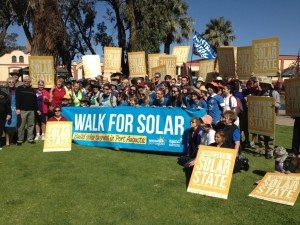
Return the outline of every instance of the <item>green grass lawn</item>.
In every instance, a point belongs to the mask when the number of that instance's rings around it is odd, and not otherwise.
[[[25,144],[21,147],[11,146],[0,151],[0,225],[15,224],[53,224],[57,225],[66,224],[201,224],[207,225],[212,224],[283,224],[287,225],[300,224],[300,199],[293,207],[247,197],[254,188],[253,182],[261,178],[260,171],[273,171],[274,161],[265,159],[261,157],[255,157],[247,153],[251,166],[249,171],[236,174],[233,177],[228,200],[219,199],[186,192],[185,175],[181,168],[177,163],[177,157],[124,151],[116,151],[98,148],[73,145],[72,152],[60,153],[42,153],[43,142],[39,142],[35,145]],[[292,127],[277,126],[277,144],[290,148],[292,132]]]

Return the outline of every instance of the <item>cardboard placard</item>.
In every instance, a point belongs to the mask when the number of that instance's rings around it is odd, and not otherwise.
[[[161,82],[164,78],[166,74],[167,76],[166,70],[166,66],[164,65],[160,66],[158,66],[151,69],[151,73],[149,79],[153,79],[155,74],[156,73],[160,73],[161,75],[160,81],[161,79]]]
[[[83,57],[82,55],[82,60],[84,72],[84,77],[87,78],[91,78],[98,77],[96,76],[103,74],[101,73],[101,69],[100,56],[98,55],[84,55]]]
[[[149,76],[151,73],[151,69],[154,67],[160,66],[159,65],[159,57],[165,54],[148,54],[148,72]]]
[[[188,57],[190,49],[190,46],[176,46],[173,48],[172,55],[175,55],[177,58],[177,66],[181,66],[188,61]]]
[[[213,59],[211,60],[200,60],[199,63],[199,77],[201,77],[207,82],[208,80],[208,82],[212,80],[214,79],[212,78],[213,79],[208,78],[210,77],[209,75],[214,73],[215,69],[214,71],[214,62],[215,60]]]
[[[45,83],[45,87],[48,88],[52,88],[54,85],[55,76],[54,65],[54,60],[53,56],[29,56],[29,73],[32,80],[32,87],[37,88],[38,86],[37,84],[39,80],[43,80]]]
[[[276,76],[279,68],[279,38],[277,37],[272,37],[274,38],[269,38],[253,40],[252,43],[252,57],[253,55],[252,63],[252,67],[253,71],[256,76]]]
[[[235,77],[236,73],[235,72],[235,48],[233,47],[219,47],[217,50],[218,58],[219,72],[221,76],[226,77]]]
[[[243,47],[237,47],[237,75],[240,81],[241,80],[247,80],[249,79],[252,72],[252,46],[245,46]]]
[[[59,122],[53,121],[48,121],[46,125],[46,129],[44,145],[43,152],[50,152],[67,151],[71,151],[72,139],[72,122],[64,121],[57,121]]]
[[[247,97],[248,105],[248,128],[249,132],[261,135],[267,135],[265,136],[275,137],[275,124],[276,120],[275,107],[275,99],[272,97],[250,96]]]
[[[122,48],[116,47],[104,47],[104,72],[121,72],[121,64],[122,52]]]
[[[147,75],[145,57],[145,52],[143,51],[139,51],[141,52],[129,52],[128,55],[128,59],[129,67],[130,77],[143,77]]]
[[[159,57],[159,66],[165,65],[166,67],[166,71],[167,75],[171,75],[173,79],[177,77],[176,71],[176,67],[177,57],[172,55],[164,55]]]
[[[233,149],[222,148],[206,146],[201,145],[199,148],[194,167],[190,180],[187,191],[190,192],[220,198],[227,199],[231,182],[237,151]]]
[[[297,199],[300,189],[300,173],[293,174],[275,173],[267,173],[259,183],[255,189],[248,195],[252,197],[269,201],[288,205],[293,206]]]
[[[292,117],[300,117],[300,77],[298,77],[291,79],[287,79],[283,82],[285,82],[285,101],[286,115],[288,115]]]

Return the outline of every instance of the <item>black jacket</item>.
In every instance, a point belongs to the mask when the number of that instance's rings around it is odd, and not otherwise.
[[[32,111],[30,110],[36,111],[37,109],[37,99],[35,91],[32,87],[28,87],[24,85],[22,85],[16,88],[16,108],[17,110]]]
[[[11,106],[10,99],[9,95],[1,90],[0,91],[0,120],[5,120],[7,115],[11,115],[12,114],[11,110]]]

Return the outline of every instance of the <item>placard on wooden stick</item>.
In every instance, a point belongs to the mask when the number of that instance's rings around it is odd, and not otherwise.
[[[229,47],[220,47],[217,49],[218,57],[219,72],[221,76],[226,77],[235,77],[236,73],[235,66],[235,48],[233,47],[227,46]]]
[[[265,136],[275,137],[275,123],[276,119],[275,106],[275,101],[273,97],[250,96],[249,96],[247,97],[248,105],[248,128],[249,132],[261,135],[267,135]]]
[[[201,194],[219,198],[227,199],[231,182],[237,151],[233,149],[221,148],[200,145],[194,167],[190,180],[187,191],[189,192]]]
[[[50,152],[67,151],[71,151],[72,139],[72,122],[62,121],[57,121],[59,122],[53,121],[48,121],[46,125],[46,129],[44,145],[43,152]]]
[[[159,64],[160,66],[165,65],[166,67],[166,71],[167,75],[171,75],[174,79],[175,78],[177,77],[176,72],[176,65],[177,57],[172,55],[164,55],[159,57]]]
[[[157,54],[148,54],[148,74],[151,75],[151,69],[155,67],[158,67],[159,65],[159,57],[165,54],[161,53],[163,54],[159,53],[155,53]]]
[[[188,61],[188,57],[190,49],[190,46],[176,46],[173,48],[172,55],[175,55],[177,57],[177,61],[176,61],[177,66],[181,66]]]
[[[214,71],[215,60],[213,59],[211,60],[200,60],[199,63],[199,77],[201,77],[205,80],[203,81],[209,82],[213,80],[213,78],[210,79],[210,74],[213,74],[215,70]]]
[[[248,195],[252,197],[269,201],[288,205],[293,206],[297,199],[300,189],[300,173],[293,174],[275,173],[267,173],[257,186],[257,187]]]
[[[149,78],[152,79],[154,78],[155,73],[160,73],[161,75],[160,80],[162,81],[164,78],[166,74],[167,76],[166,70],[166,66],[164,65],[160,66],[158,66],[151,69],[151,73]]]
[[[243,47],[237,47],[237,75],[240,81],[241,80],[247,80],[249,79],[252,72],[252,46],[245,46]]]
[[[104,71],[105,73],[110,72],[121,72],[121,64],[122,52],[122,48],[116,47],[104,47]]]
[[[45,83],[45,87],[48,88],[52,88],[54,85],[55,76],[54,65],[54,60],[53,56],[29,56],[29,74],[32,80],[32,86],[37,89],[38,85],[39,84],[37,84],[39,80],[43,80]]]
[[[84,77],[87,78],[93,78],[97,76],[102,74],[101,71],[101,67],[100,56],[98,55],[84,55],[83,57],[82,55],[82,60],[84,72]]]

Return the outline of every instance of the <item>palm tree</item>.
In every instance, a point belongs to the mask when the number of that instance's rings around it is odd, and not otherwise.
[[[218,47],[225,46],[229,46],[233,41],[236,37],[235,38],[234,32],[231,21],[227,20],[226,21],[224,17],[218,17],[220,18],[215,18],[210,20],[210,21],[207,25],[206,23],[206,28],[202,35],[212,46],[216,52]]]
[[[166,1],[166,6],[167,8],[166,13],[168,12],[171,14],[167,16],[166,27],[166,36],[164,42],[164,51],[166,54],[170,54],[170,46],[173,42],[182,43],[184,39],[189,39],[190,35],[193,30],[193,21],[191,17],[187,16],[188,5],[183,1],[181,0],[172,0],[170,1]]]
[[[206,28],[202,35],[211,45],[215,52],[217,52],[217,48],[220,47],[225,46],[229,46],[233,41],[236,37],[235,38],[234,32],[231,21],[227,20],[226,21],[224,17],[218,17],[220,18],[215,18],[210,20],[210,21],[207,25],[206,23]],[[218,55],[215,59],[214,64],[214,68],[215,70],[217,65],[218,59]]]

